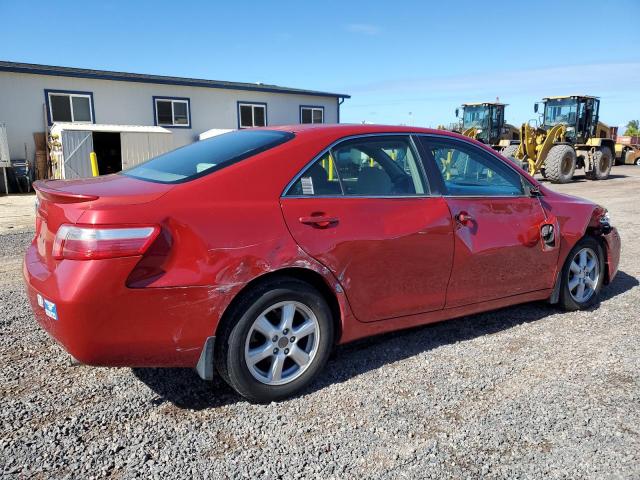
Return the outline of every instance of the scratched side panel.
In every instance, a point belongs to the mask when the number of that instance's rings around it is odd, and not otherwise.
[[[283,220],[279,203],[280,194],[285,185],[303,164],[287,163],[290,151],[280,150],[271,154],[241,162],[192,182],[177,185],[161,198],[149,204],[129,205],[126,209],[96,208],[86,213],[82,222],[95,224],[126,223],[158,223],[162,228],[161,236],[142,259],[132,259],[118,275],[119,290],[114,286],[107,294],[115,300],[103,313],[113,328],[128,331],[128,337],[118,338],[123,345],[128,344],[128,338],[143,346],[135,355],[135,365],[194,365],[205,339],[215,333],[218,322],[231,301],[249,282],[263,275],[285,268],[305,268],[319,273],[334,292],[338,283],[328,269],[307,255],[293,240]],[[344,293],[339,290],[336,294],[344,322],[352,318]],[[309,157],[321,146],[309,141]],[[127,354],[121,359],[122,364],[132,363],[132,354]],[[163,343],[169,349],[165,359],[160,358]],[[103,363],[99,358],[85,358],[94,363]]]

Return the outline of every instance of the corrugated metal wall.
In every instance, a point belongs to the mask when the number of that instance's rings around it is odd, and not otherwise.
[[[173,149],[172,135],[165,133],[151,133],[121,132],[121,139],[122,165],[123,170],[131,167]]]
[[[10,162],[10,158],[8,145],[6,125],[4,123],[0,123],[0,168],[5,167],[10,167],[11,163]]]
[[[91,177],[92,173],[90,159],[90,154],[93,150],[93,143],[92,132],[82,131],[70,131],[62,131],[62,138],[63,160],[64,164],[63,173],[63,178],[67,179],[84,178]]]

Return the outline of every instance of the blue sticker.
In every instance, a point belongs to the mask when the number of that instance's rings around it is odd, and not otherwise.
[[[51,318],[55,320],[58,320],[57,311],[56,305],[52,302],[45,299],[44,300],[44,307],[46,315]]]

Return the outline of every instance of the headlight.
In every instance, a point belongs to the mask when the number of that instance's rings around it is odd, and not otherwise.
[[[605,210],[605,211],[600,218],[600,223],[603,224],[611,224],[611,218],[609,213],[608,210]]]
[[[36,196],[34,204],[35,213],[36,215],[38,214],[39,206],[39,199],[37,195]]]
[[[483,130],[481,129],[477,129],[477,133],[480,134],[478,133],[482,133]]]

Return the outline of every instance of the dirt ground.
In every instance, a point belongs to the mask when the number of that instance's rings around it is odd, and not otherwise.
[[[6,195],[0,196],[0,234],[12,232],[18,232],[33,229],[35,220],[34,216],[35,212],[34,208],[35,194],[24,194]]]

